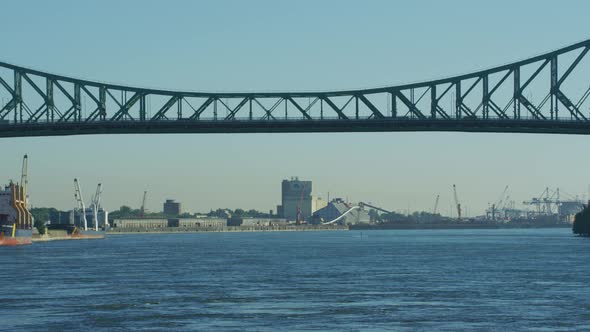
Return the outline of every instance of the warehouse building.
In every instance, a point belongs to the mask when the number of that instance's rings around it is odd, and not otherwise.
[[[157,218],[152,219],[150,218],[134,218],[132,219],[115,219],[113,222],[113,227],[120,228],[156,229],[161,228],[218,228],[226,226],[226,219],[222,218],[169,218],[171,219]]]

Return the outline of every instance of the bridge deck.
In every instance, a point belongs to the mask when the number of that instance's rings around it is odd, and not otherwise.
[[[319,133],[342,132],[468,132],[513,133],[561,134],[575,134],[586,135],[590,134],[590,122],[559,120],[480,120],[466,119],[454,120],[434,119],[418,120],[384,119],[342,120],[331,119],[329,120],[244,120],[222,121],[205,120],[193,121],[172,120],[164,121],[135,122],[121,121],[116,122],[106,121],[96,121],[84,123],[48,123],[8,124],[0,125],[0,137],[47,136],[55,136],[101,134],[141,134],[164,133]]]

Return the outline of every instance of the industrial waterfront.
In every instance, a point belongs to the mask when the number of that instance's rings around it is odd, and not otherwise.
[[[438,213],[440,195],[436,196],[432,211],[403,214],[392,211],[363,202],[352,203],[336,197],[329,201],[314,195],[312,181],[292,177],[281,182],[281,199],[275,213],[271,210],[267,213],[254,210],[230,209],[217,209],[205,214],[189,213],[183,210],[182,203],[169,198],[163,203],[161,212],[150,212],[145,209],[148,192],[144,191],[139,210],[124,206],[118,211],[109,212],[100,206],[101,185],[100,184],[90,204],[93,208],[85,208],[80,198],[82,194],[77,181],[75,196],[79,204],[79,210],[63,211],[51,210],[46,215],[44,225],[47,229],[47,235],[36,236],[35,240],[66,239],[73,229],[87,229],[89,223],[112,234],[169,233],[188,232],[242,232],[295,231],[395,229],[461,229],[571,227],[575,214],[582,210],[583,204],[580,199],[560,197],[559,188],[553,191],[548,188],[540,195],[522,203],[522,207],[529,206],[529,210],[519,209],[509,195],[509,186],[505,187],[502,193],[482,216],[468,217],[462,215],[463,210],[455,184],[452,188],[457,217],[446,217]],[[79,211],[86,211],[85,216]]]
[[[87,209],[79,179],[74,179],[74,198],[77,207],[69,211],[61,211],[51,208],[32,208],[28,190],[28,156],[24,155],[20,182],[10,182],[0,194],[0,245],[18,245],[61,240],[104,239],[106,234],[175,233],[184,232],[249,232],[358,230],[409,229],[458,229],[572,227],[574,219],[585,206],[579,198],[564,198],[559,188],[553,191],[547,188],[538,196],[522,203],[534,207],[528,211],[517,208],[514,200],[510,199],[509,186],[505,187],[498,199],[487,208],[485,216],[465,217],[455,183],[452,187],[456,217],[445,217],[438,213],[440,195],[436,196],[432,211],[401,214],[364,202],[352,203],[341,198],[327,199],[313,195],[313,183],[309,180],[301,180],[297,177],[281,180],[281,198],[274,214],[272,209],[268,213],[252,210],[219,208],[206,214],[190,213],[183,210],[182,203],[172,199],[166,199],[161,212],[150,212],[146,209],[147,191],[143,192],[140,208],[135,210],[125,205],[111,213],[101,206],[102,184],[98,184]]]

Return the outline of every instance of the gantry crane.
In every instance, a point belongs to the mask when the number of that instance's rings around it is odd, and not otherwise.
[[[554,191],[547,187],[538,197],[534,197],[529,201],[524,201],[523,204],[532,205],[536,206],[537,212],[536,210],[537,215],[545,214],[550,215],[553,213],[552,208],[552,204],[559,206],[560,202],[559,193],[559,188]]]

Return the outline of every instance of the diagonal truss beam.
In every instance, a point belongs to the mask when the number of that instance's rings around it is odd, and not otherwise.
[[[385,116],[363,95],[359,95],[358,98],[370,109],[373,114],[374,117],[382,119]]]
[[[225,120],[230,120],[235,119],[235,116],[238,111],[248,102],[249,98],[243,98],[239,104],[233,109],[230,110],[225,103],[222,102],[230,112],[226,117]]]
[[[169,119],[166,117],[166,113],[171,109],[173,105],[177,103],[180,99],[178,96],[172,96],[156,113],[151,119],[151,121],[159,120],[164,119]]]
[[[302,114],[307,120],[311,120],[312,119],[310,115],[309,116],[308,111],[319,98],[316,98],[312,104],[311,102],[307,109],[303,109],[292,97],[287,97],[287,101],[288,99]]]
[[[410,113],[421,119],[425,119],[426,117],[417,107],[414,103],[413,103],[400,91],[396,91],[395,94],[408,108]]]
[[[342,109],[338,108],[327,96],[323,96],[321,97],[324,102],[338,114],[338,118],[341,119],[347,120],[348,118],[342,111],[350,102],[351,100],[352,102],[353,97],[351,97],[348,101],[343,107]]]

